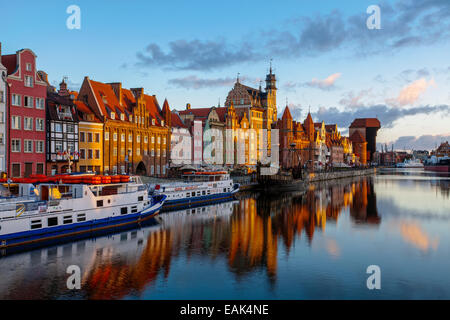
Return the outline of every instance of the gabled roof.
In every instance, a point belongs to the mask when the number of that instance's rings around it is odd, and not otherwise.
[[[74,103],[76,105],[78,113],[80,113],[89,114],[94,116],[94,118],[93,122],[98,122],[98,123],[102,122],[96,117],[94,112],[83,102],[78,100],[75,100]],[[82,121],[82,119],[79,120]]]
[[[286,106],[282,116],[282,120],[291,120],[293,119],[289,109],[288,106]]]
[[[9,75],[15,72],[17,67],[17,54],[10,54],[8,55],[2,55],[1,58],[1,62],[3,66],[7,69],[7,74]]]
[[[219,107],[215,108],[215,110],[217,113],[219,117],[219,119],[221,122],[225,122],[226,115],[227,113],[227,108],[225,107]]]
[[[190,115],[190,114],[194,115],[194,117],[202,118],[206,118],[208,115],[211,109],[212,108],[190,108],[192,109],[183,110],[178,113],[181,115]]]
[[[366,141],[359,131],[355,131],[350,137],[350,141],[351,141],[355,143],[362,143],[366,142]]]
[[[171,114],[171,121],[172,127],[179,128],[187,128],[187,127],[182,121],[178,114],[179,113],[173,112]]]

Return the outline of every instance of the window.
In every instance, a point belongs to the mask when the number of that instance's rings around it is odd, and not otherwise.
[[[85,142],[85,132],[80,132],[80,137],[79,135],[80,139],[80,142]]]
[[[44,141],[36,141],[36,153],[44,153]]]
[[[0,133],[0,144],[4,144],[4,137],[3,133]]]
[[[88,159],[93,159],[93,150],[92,149],[88,149]]]
[[[64,151],[63,150],[63,145],[62,141],[55,141],[55,151],[56,153]]]
[[[103,200],[98,200],[97,203],[97,207],[103,207]]]
[[[32,71],[32,67],[31,63],[27,63],[26,66],[26,71]]]
[[[166,137],[164,137],[163,139],[163,143],[165,146],[166,142]]]
[[[151,156],[154,157],[155,153],[154,154],[154,150],[152,147],[151,152]]]
[[[139,210],[137,210],[137,206],[132,206],[131,209],[131,213],[135,213]]]
[[[33,141],[31,140],[24,140],[24,152],[27,153],[32,153],[33,151]]]
[[[12,176],[15,177],[19,177],[20,175],[21,170],[20,165],[21,164],[15,163],[17,164],[12,164]]]
[[[140,148],[137,148],[136,151],[136,155],[139,156],[140,154]]]
[[[0,89],[0,103],[4,103],[5,102],[4,91],[1,91]]]
[[[129,115],[129,121],[132,122],[133,122],[133,115]]]
[[[109,132],[105,132],[105,139],[104,137],[105,141],[109,141]]]
[[[100,142],[100,134],[99,133],[95,133],[95,142],[98,143]]]
[[[19,139],[12,139],[11,142],[11,148],[12,152],[21,152],[21,140]]]
[[[117,141],[117,133],[113,133],[113,141]]]
[[[117,147],[114,147],[113,150],[113,156],[117,156]]]
[[[33,98],[29,96],[25,96],[24,99],[24,106],[26,107],[33,108]]]
[[[74,124],[67,124],[67,133],[75,133],[75,128]]]
[[[157,139],[157,143],[160,144],[161,143],[161,139],[158,135]]]
[[[101,150],[97,149],[95,151],[95,159],[98,159],[96,160],[100,159],[100,151]]]
[[[33,77],[31,76],[25,75],[25,84],[23,84],[27,87],[33,87]]]
[[[164,120],[161,120],[161,126],[164,126]]]
[[[129,134],[128,137],[128,142],[133,142],[133,139],[132,134]]]
[[[127,214],[128,212],[128,207],[122,207],[121,210],[121,215]]]
[[[36,108],[39,109],[44,109],[45,105],[44,106],[45,102],[44,98],[36,98]]]
[[[14,106],[21,106],[21,96],[17,94],[12,94],[11,99],[11,104]]]
[[[63,224],[71,224],[73,221],[72,216],[64,216],[63,219]]]
[[[48,227],[55,226],[59,225],[58,224],[58,218],[56,217],[52,217],[47,219],[47,223]]]
[[[21,130],[20,129],[20,116],[11,116],[11,129]]]
[[[55,123],[55,132],[61,133],[62,131],[62,124],[60,123]]]
[[[151,143],[154,143],[155,139],[154,141],[154,136],[152,136],[151,139]]]
[[[144,143],[146,143],[147,145],[148,141],[148,136],[144,136]]]
[[[121,142],[125,142],[125,134],[123,134],[125,133],[121,134]]]
[[[33,130],[33,118],[28,117],[24,117],[24,130]]]
[[[115,118],[115,113],[113,112],[111,112],[111,119],[114,120]]]
[[[85,149],[80,149],[80,159],[84,159],[83,160],[87,158],[85,158],[86,156]]]
[[[93,142],[93,137],[91,132],[88,132],[87,136],[88,138],[88,142]]]
[[[125,150],[123,147],[121,150],[121,156],[125,156]]]
[[[123,121],[124,121],[124,115],[122,112],[120,115],[120,120]]]
[[[42,228],[42,221],[40,220],[32,220],[31,223],[31,229],[35,229]]]
[[[36,118],[36,131],[44,131],[44,119]]]
[[[141,142],[140,135],[137,135],[136,139],[139,144]]]
[[[86,214],[82,213],[84,214],[78,214],[77,217],[77,222],[81,222],[86,221]]]
[[[44,172],[44,164],[42,163],[38,163],[36,167],[36,174],[43,174]]]
[[[144,201],[143,200],[143,196],[139,196],[138,198],[138,202]]]
[[[155,119],[152,119],[152,124],[154,127],[155,123]]]

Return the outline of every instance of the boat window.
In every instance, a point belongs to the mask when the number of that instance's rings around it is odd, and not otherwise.
[[[225,189],[224,187],[223,192],[226,192],[226,188]]]
[[[202,195],[205,195],[206,193],[204,189],[202,192]]]
[[[133,206],[132,208],[131,206],[131,213],[135,213],[139,210],[137,210],[137,206]]]
[[[78,214],[77,218],[77,222],[81,222],[86,221],[86,214],[82,213],[83,214]]]
[[[103,200],[98,200],[97,203],[97,207],[103,207]]]
[[[207,194],[210,195],[210,190],[207,190]]]
[[[139,196],[138,199],[138,201],[143,201],[144,196],[143,198],[143,196]]]
[[[227,192],[230,192],[230,188],[229,189],[228,187]]]
[[[195,197],[195,192],[192,192],[192,196]]]
[[[59,225],[58,224],[58,218],[56,217],[52,217],[47,219],[47,223],[48,227],[55,226]]]
[[[128,212],[128,207],[122,207],[121,210],[121,215],[127,214]]]
[[[190,193],[188,191],[186,194],[186,197],[190,197]]]
[[[73,221],[72,216],[64,216],[63,219],[63,224],[71,224]]]
[[[32,220],[31,223],[31,229],[35,229],[42,228],[42,224],[41,220]]]
[[[201,192],[199,190],[197,193],[197,196],[200,196],[201,194]]]

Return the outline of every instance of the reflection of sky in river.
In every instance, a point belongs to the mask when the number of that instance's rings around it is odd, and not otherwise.
[[[0,258],[0,268],[3,272],[0,282],[0,298],[39,297],[51,298],[180,299],[369,299],[450,298],[450,234],[449,179],[415,174],[403,175],[380,175],[374,178],[340,181],[314,187],[304,195],[246,195],[238,203],[211,207],[193,212],[166,213],[158,218],[159,225],[90,240],[41,249]],[[79,292],[68,292],[64,286],[66,277],[65,268],[71,264],[80,264],[83,272],[83,289]],[[380,265],[382,274],[382,288],[379,292],[366,289],[366,268],[371,264]]]

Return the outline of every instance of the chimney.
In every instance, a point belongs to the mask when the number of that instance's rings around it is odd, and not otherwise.
[[[144,89],[142,88],[132,88],[130,89],[136,98],[143,96],[144,92]]]
[[[118,100],[120,105],[122,105],[122,86],[121,82],[116,82],[118,83],[109,83],[109,84],[112,88]]]
[[[60,84],[59,83],[60,87],[60,90],[59,88],[58,94],[61,96],[66,96],[70,95],[70,94],[67,89],[67,82],[66,84],[65,79],[64,78]]]
[[[186,110],[190,110],[191,108],[191,107],[190,103],[187,103],[186,106]]]

